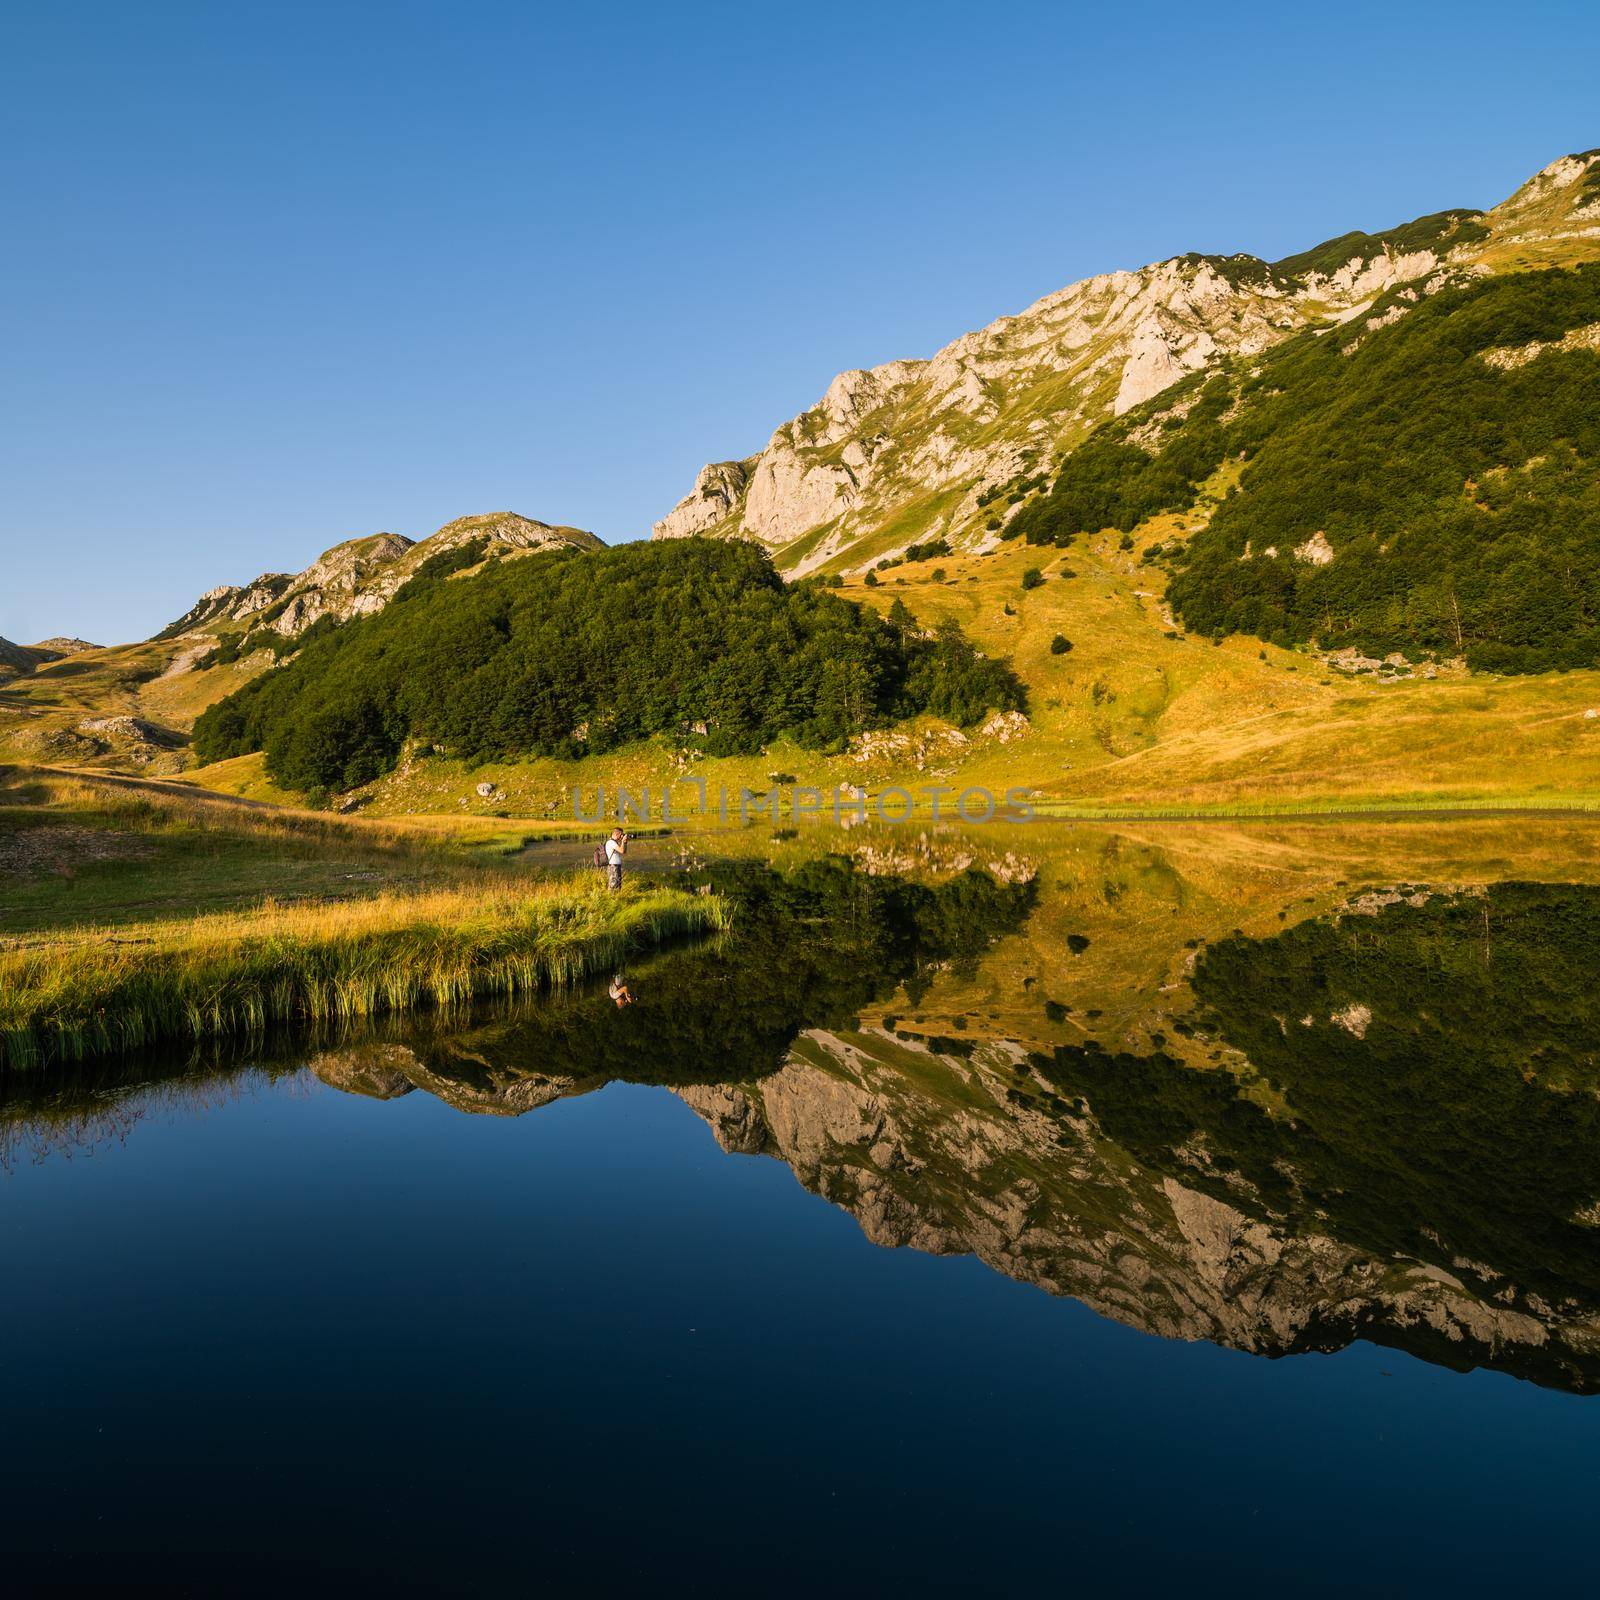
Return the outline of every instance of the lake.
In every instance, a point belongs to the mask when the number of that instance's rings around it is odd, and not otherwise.
[[[337,1583],[408,1594],[638,1589],[666,1575],[706,1592],[1026,1592],[1081,1583],[1125,1591],[1457,1593],[1589,1580],[1600,1425],[1600,831],[1589,822],[1437,822],[981,827],[662,841],[643,864],[719,887],[737,908],[728,938],[655,956],[583,992],[331,1035],[268,1038],[7,1083],[0,1104],[7,1568],[16,1584],[248,1592]]]

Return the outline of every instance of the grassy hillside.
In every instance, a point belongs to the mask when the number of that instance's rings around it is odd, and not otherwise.
[[[630,886],[626,894],[609,895],[593,871],[554,881],[502,850],[526,834],[466,822],[449,830],[338,819],[280,808],[231,804],[168,787],[0,768],[0,875],[8,886],[0,910],[0,1067],[29,1067],[140,1046],[163,1038],[196,1039],[257,1031],[268,1022],[295,1019],[332,1021],[489,994],[508,994],[581,976],[671,936],[725,926],[722,903],[668,888]]]
[[[716,755],[756,751],[779,738],[810,749],[841,747],[852,734],[899,717],[928,712],[965,724],[1022,704],[1021,687],[1003,664],[977,656],[952,627],[926,638],[903,613],[886,621],[820,586],[784,586],[764,552],[749,546],[694,539],[669,545],[634,544],[578,557],[550,555],[497,566],[455,581],[419,575],[376,617],[357,620],[307,644],[291,664],[252,683],[199,718],[194,739],[201,760],[227,759],[262,749],[272,776],[301,791],[345,791],[393,769],[412,740],[467,760],[605,752],[665,732]]]
[[[1332,670],[1309,654],[1234,636],[1218,645],[1177,625],[1165,612],[1160,572],[1141,560],[1146,551],[1202,524],[1211,490],[1189,514],[1156,516],[1129,537],[1095,533],[1061,554],[1010,542],[997,555],[943,557],[894,568],[874,588],[850,579],[841,593],[886,614],[898,599],[926,628],[953,620],[981,651],[1008,660],[1027,689],[1027,720],[959,730],[928,716],[864,736],[834,755],[779,739],[751,755],[710,756],[679,735],[657,735],[585,759],[498,759],[473,764],[454,757],[416,755],[361,790],[360,798],[373,815],[506,815],[571,825],[574,785],[592,806],[596,788],[673,789],[676,805],[689,810],[697,800],[696,783],[765,792],[779,775],[822,786],[946,785],[1030,786],[1044,807],[1079,814],[1226,814],[1424,807],[1600,807],[1600,672],[1581,671],[1512,677],[1441,671],[1432,678],[1390,670],[1354,675]],[[278,798],[256,754],[198,770],[192,777],[233,794]],[[1051,647],[1058,634],[1073,646],[1058,655]],[[1023,587],[1032,568],[1042,568],[1043,581]]]

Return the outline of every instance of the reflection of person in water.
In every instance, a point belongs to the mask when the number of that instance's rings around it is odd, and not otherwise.
[[[635,999],[623,974],[617,973],[613,977],[610,983],[609,990],[610,997],[618,1008],[635,1003]]]

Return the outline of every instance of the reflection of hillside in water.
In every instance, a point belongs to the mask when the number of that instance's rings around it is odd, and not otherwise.
[[[1189,972],[1178,993],[1145,992],[1135,1008],[1108,994],[1105,1012],[1140,1016],[1121,1036],[1090,1037],[1081,1003],[1047,1044],[971,1013],[966,1031],[931,1032],[933,1015],[1014,959],[1052,913],[1052,892],[970,871],[922,885],[832,859],[782,873],[742,870],[735,935],[718,949],[665,955],[634,975],[639,1004],[618,1011],[602,989],[455,1027],[438,1018],[313,1053],[310,1069],[333,1086],[382,1099],[422,1089],[466,1111],[517,1114],[617,1079],[669,1086],[706,1121],[726,1150],[782,1158],[807,1188],[850,1211],[876,1243],[977,1256],[998,1270],[1151,1332],[1274,1355],[1336,1347],[1362,1336],[1456,1368],[1484,1364],[1580,1392],[1600,1387],[1600,1003],[1592,978],[1600,952],[1600,889],[1509,883],[1446,890],[1346,891],[1344,908],[1268,932],[1213,937],[1191,952],[1179,917],[1151,970]],[[1162,898],[1194,894],[1141,857],[1137,869]],[[1038,1012],[1055,979],[1046,971],[1026,1000]],[[1127,937],[1160,943],[1149,923]]]

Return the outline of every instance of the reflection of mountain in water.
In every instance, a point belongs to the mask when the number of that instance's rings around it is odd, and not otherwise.
[[[667,1085],[706,1120],[725,1149],[782,1158],[808,1189],[851,1211],[876,1243],[978,1256],[1000,1271],[1155,1333],[1274,1355],[1338,1347],[1360,1336],[1457,1368],[1485,1364],[1574,1391],[1600,1389],[1600,999],[1592,980],[1600,950],[1600,889],[1506,883],[1481,892],[1367,895],[1345,911],[1260,939],[1236,935],[1203,949],[1169,1027],[1182,1045],[1121,1054],[1089,1044],[1041,1052],[989,1037],[923,1041],[860,1024],[859,1013],[902,993],[911,1005],[951,967],[959,974],[1029,914],[1033,890],[970,872],[934,888],[863,874],[833,859],[787,874],[743,873],[735,936],[717,950],[668,954],[634,975],[639,1004],[618,1011],[603,992],[544,1003],[463,1029],[435,1020],[314,1056],[312,1069],[335,1086],[383,1099],[422,1088],[465,1110],[515,1114],[616,1079]]]

